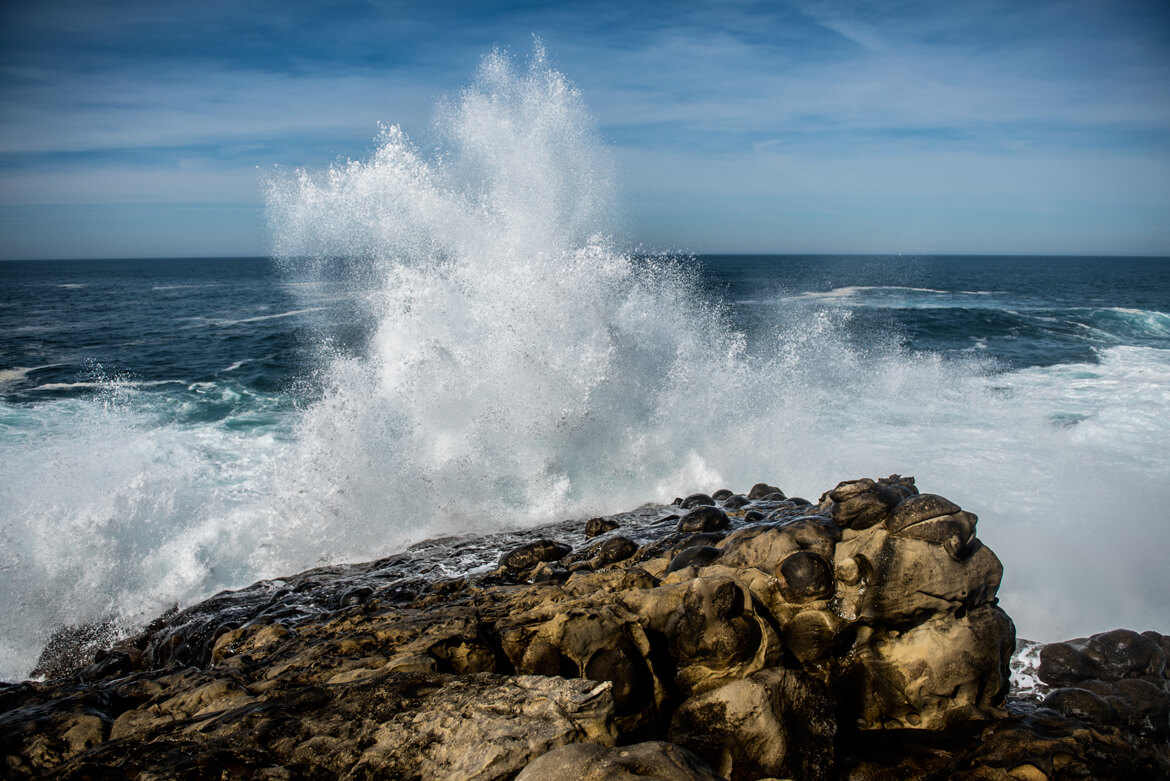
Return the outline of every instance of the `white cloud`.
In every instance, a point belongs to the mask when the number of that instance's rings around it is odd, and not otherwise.
[[[414,120],[427,118],[434,93],[425,85],[396,78],[391,74],[380,76],[321,76],[299,77],[258,72],[180,70],[151,74],[149,79],[133,74],[73,76],[64,84],[61,78],[45,75],[38,85],[9,92],[0,131],[0,153],[73,152],[264,141],[301,135],[328,133],[352,135],[364,132],[373,138],[379,122],[394,114]]]

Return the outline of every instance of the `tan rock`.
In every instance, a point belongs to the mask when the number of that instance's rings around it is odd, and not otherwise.
[[[671,743],[663,742],[646,742],[617,748],[612,748],[590,744],[571,744],[553,750],[534,760],[517,776],[515,781],[635,781],[641,779],[652,781],[726,781],[689,751]]]

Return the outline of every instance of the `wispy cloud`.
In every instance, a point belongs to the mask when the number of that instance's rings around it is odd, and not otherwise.
[[[956,251],[967,250],[958,237],[979,234],[986,251],[1056,241],[1062,222],[1121,247],[1121,236],[1142,235],[1148,252],[1170,252],[1170,175],[1170,9],[1162,2],[808,2],[525,4],[478,2],[447,6],[409,2],[203,4],[183,6],[145,2],[58,2],[5,5],[0,30],[0,208],[126,203],[122,223],[132,231],[134,204],[258,204],[256,165],[318,165],[368,152],[379,121],[400,123],[425,145],[434,98],[457,91],[489,48],[497,44],[524,54],[534,32],[543,36],[553,60],[581,87],[623,169],[627,229],[632,239],[700,249],[840,249],[833,242],[914,241],[922,209],[947,209]],[[1004,209],[1059,215],[1027,238]],[[806,222],[776,216],[796,203]],[[831,229],[811,212],[838,218]],[[37,240],[25,230],[19,253]],[[12,240],[0,256],[19,254]]]

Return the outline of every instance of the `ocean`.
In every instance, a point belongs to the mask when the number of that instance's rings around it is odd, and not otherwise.
[[[643,503],[765,481],[814,501],[841,480],[903,473],[979,515],[979,535],[1006,564],[1001,601],[1023,637],[1045,642],[1124,626],[1170,633],[1170,566],[1170,258],[698,255],[636,251],[614,238],[605,155],[580,95],[539,58],[524,71],[490,56],[474,85],[439,114],[442,155],[419,150],[398,127],[384,130],[368,160],[273,175],[266,183],[273,258],[35,261],[0,264],[0,680],[26,676],[51,631],[96,620],[128,633],[171,606],[321,564],[375,559],[432,536],[477,534],[631,509]]]

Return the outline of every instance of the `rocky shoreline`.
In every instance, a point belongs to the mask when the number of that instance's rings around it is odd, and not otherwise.
[[[1013,622],[996,603],[1003,566],[976,535],[976,516],[896,475],[841,483],[814,504],[762,483],[742,495],[724,489],[609,517],[483,537],[432,540],[380,561],[314,570],[218,596],[161,617],[139,635],[98,650],[84,629],[58,634],[45,650],[36,672],[48,680],[0,685],[0,741],[6,777],[308,779],[326,778],[489,779],[991,779],[1170,778],[1170,636],[1119,630],[1054,645],[1017,644]],[[1012,688],[1012,673],[1039,678]]]

